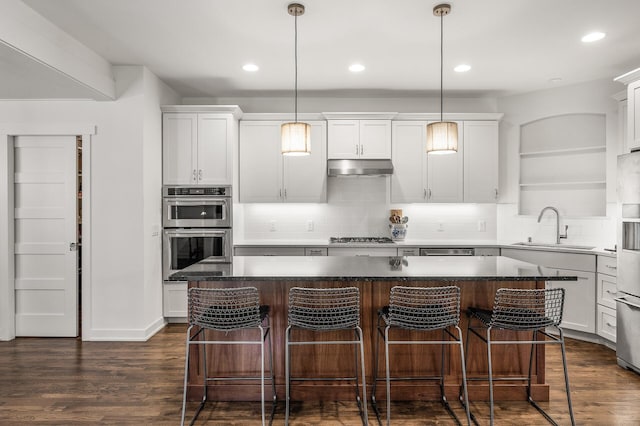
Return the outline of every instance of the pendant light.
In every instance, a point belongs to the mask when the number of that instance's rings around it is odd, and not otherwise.
[[[447,122],[443,121],[443,17],[451,12],[451,6],[448,4],[441,4],[434,7],[433,11],[434,15],[440,17],[440,111],[440,121],[428,124],[427,127],[427,146],[426,150],[428,154],[443,154],[456,153],[458,148],[458,127],[456,122]]]
[[[290,122],[282,124],[281,129],[281,150],[283,155],[293,156],[308,155],[311,153],[311,127],[308,123],[298,122],[298,104],[297,106],[298,90],[297,76],[298,72],[297,55],[297,17],[303,15],[305,11],[305,7],[301,4],[295,3],[287,5],[288,13],[294,17],[295,43],[294,41],[295,52],[294,56],[295,60],[295,115],[294,122]]]

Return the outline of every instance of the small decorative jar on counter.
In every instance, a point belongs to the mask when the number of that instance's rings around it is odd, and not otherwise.
[[[390,224],[389,224],[391,236],[391,239],[395,241],[401,241],[405,239],[407,231],[407,226],[409,226],[405,223],[392,223]]]

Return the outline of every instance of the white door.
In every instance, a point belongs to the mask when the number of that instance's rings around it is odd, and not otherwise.
[[[329,159],[355,159],[360,157],[360,125],[358,120],[328,120],[328,147],[327,151]]]
[[[197,134],[198,138],[197,145],[197,158],[198,184],[214,185],[221,184],[232,184],[233,179],[232,168],[232,146],[229,142],[228,134],[228,120],[215,114],[198,114],[198,119]]]
[[[327,175],[326,136],[326,126],[324,122],[307,121],[311,126],[311,154],[306,156],[283,156],[284,166],[283,176],[284,188],[284,201],[295,203],[309,202],[316,203],[327,203]]]
[[[391,120],[360,120],[360,158],[373,159],[387,159],[391,158]]]
[[[271,203],[283,201],[282,180],[282,156],[280,147],[281,121],[241,121],[240,126],[239,149],[239,168],[240,202],[264,202]]]
[[[76,140],[75,136],[22,136],[14,138],[15,273],[15,316],[16,336],[74,337],[78,335],[78,314],[77,251],[70,245],[76,243],[77,237]]]
[[[464,148],[463,139],[463,135],[464,131],[462,122],[458,122],[458,151],[454,153],[440,155],[438,154],[428,154],[428,183],[427,198],[429,202],[442,203],[454,203],[463,202],[463,152]]]
[[[391,176],[391,203],[403,203],[426,202],[427,189],[426,184],[426,122],[402,121],[395,121],[393,125],[393,136],[392,159],[394,172]]]
[[[163,113],[163,135],[162,139],[163,147],[163,183],[166,185],[181,185],[196,184],[198,176],[197,165],[197,153],[196,149],[197,141],[197,114],[193,113]]]
[[[464,201],[470,203],[496,203],[498,194],[498,123],[494,121],[466,121],[464,127]]]

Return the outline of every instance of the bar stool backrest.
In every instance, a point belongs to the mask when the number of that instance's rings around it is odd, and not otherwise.
[[[391,326],[417,330],[435,330],[458,325],[460,316],[460,288],[456,286],[434,287],[414,287],[396,286],[391,289],[389,309],[388,322]]]
[[[294,326],[318,331],[327,330],[350,329],[359,326],[360,304],[359,288],[355,287],[335,288],[310,288],[292,287],[289,292],[288,324]]]
[[[220,331],[228,331],[259,326],[261,323],[259,294],[256,287],[243,287],[241,288],[225,288],[221,289],[199,288],[190,288],[188,293],[189,315],[189,324]]]
[[[493,327],[516,330],[535,330],[550,326],[558,326],[562,320],[563,307],[565,291],[563,288],[543,289],[514,289],[502,288],[497,290],[494,302],[493,314],[489,325]]]

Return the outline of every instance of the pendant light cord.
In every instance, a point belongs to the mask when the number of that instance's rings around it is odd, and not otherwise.
[[[297,124],[298,110],[298,81],[297,83],[298,75],[298,50],[297,46],[298,42],[297,37],[297,20],[298,14],[297,16],[297,12],[294,17],[294,51],[295,73],[294,71],[295,79],[295,90],[294,88],[295,96],[294,94],[295,102],[294,110],[295,112],[295,118],[294,120]]]
[[[444,13],[440,13],[440,25],[441,29],[440,40],[440,94],[440,121],[443,122],[443,19]]]

